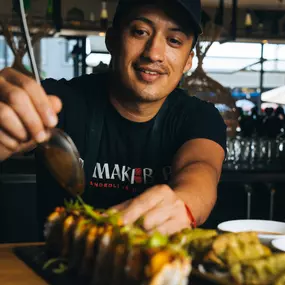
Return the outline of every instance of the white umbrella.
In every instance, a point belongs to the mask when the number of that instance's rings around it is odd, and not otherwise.
[[[267,102],[279,104],[285,104],[285,86],[281,86],[283,87],[276,88],[269,91],[265,92],[261,94],[261,100]]]
[[[261,109],[264,110],[267,108],[273,108],[274,110],[279,106],[275,103],[262,103],[261,105]]]
[[[242,100],[237,100],[236,103],[236,107],[240,107],[241,108],[245,111],[249,111],[253,108],[257,106],[252,102],[250,100],[244,99],[240,99]]]

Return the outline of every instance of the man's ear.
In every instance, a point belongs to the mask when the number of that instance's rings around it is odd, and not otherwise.
[[[106,33],[105,42],[107,49],[111,55],[112,57],[113,55],[113,51],[116,50],[116,46],[118,43],[117,38],[116,40],[117,35],[116,32],[113,27],[109,27]]]
[[[192,66],[194,54],[194,51],[191,51],[188,58],[185,66],[183,72],[184,73],[188,72],[191,68]]]

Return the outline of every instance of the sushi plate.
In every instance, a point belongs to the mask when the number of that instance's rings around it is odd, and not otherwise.
[[[18,247],[14,248],[14,253],[24,262],[37,274],[47,281],[51,285],[84,285],[81,280],[77,280],[72,276],[67,273],[63,273],[59,274],[54,272],[54,267],[49,267],[44,270],[44,266],[48,260],[48,258],[45,253],[45,245],[39,246],[32,246]],[[190,276],[188,285],[232,285],[232,282],[231,282],[225,278],[221,278],[215,275],[216,274],[203,273],[196,269],[193,269]],[[55,266],[59,266],[56,263]]]

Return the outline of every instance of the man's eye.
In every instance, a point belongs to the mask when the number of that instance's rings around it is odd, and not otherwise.
[[[169,41],[171,44],[179,46],[182,45],[181,41],[178,40],[174,38],[170,38]]]
[[[147,32],[143,30],[137,29],[136,28],[133,32],[134,35],[139,36],[143,36],[147,34]]]

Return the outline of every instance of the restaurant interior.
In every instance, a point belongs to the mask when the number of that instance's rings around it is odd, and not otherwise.
[[[217,202],[209,218],[201,227],[205,231],[201,234],[210,238],[217,237],[216,227],[221,231],[251,231],[255,229],[244,230],[248,221],[256,221],[252,225],[256,226],[263,223],[268,231],[277,232],[270,222],[283,222],[276,224],[282,228],[280,234],[285,238],[285,180],[285,0],[202,0],[202,22],[203,32],[194,48],[195,54],[192,67],[181,79],[179,87],[185,90],[189,95],[213,103],[220,113],[227,127],[227,151],[219,184]],[[24,0],[26,14],[36,61],[42,79],[53,78],[58,80],[64,78],[68,80],[83,75],[104,71],[108,69],[111,57],[105,45],[105,32],[111,24],[118,0]],[[41,242],[42,225],[38,224],[37,195],[41,191],[37,184],[35,155],[29,152],[14,155],[0,164],[0,284],[28,284],[43,285],[47,284],[30,273],[8,252],[13,244]],[[29,76],[34,76],[21,28],[15,1],[0,0],[0,70],[6,67],[12,67]],[[265,245],[270,245],[266,235],[262,238],[262,230],[258,228],[259,242],[245,233],[246,241],[241,236],[235,247],[244,247],[241,259],[249,252],[257,252],[263,256],[270,256]],[[235,279],[235,283],[217,281],[215,277],[207,276],[209,283],[192,281],[191,285],[216,284],[285,284],[284,273],[276,282],[269,278],[266,282],[250,281],[238,282],[233,271],[230,281]],[[214,248],[206,258],[223,269],[220,273],[224,273],[230,267],[222,267],[223,258],[239,258],[237,252],[235,257],[213,256]],[[69,279],[54,278],[44,273],[41,276],[50,281],[52,285],[78,284]],[[264,271],[272,273],[276,277],[280,272],[285,273],[285,256],[281,255],[280,263],[284,264],[284,268],[276,271],[278,260]],[[112,284],[187,284],[157,280],[153,283],[116,283]],[[37,256],[37,260],[33,259],[35,272],[40,270],[42,256]],[[223,222],[235,220],[239,223],[233,223],[234,230],[228,229]],[[38,253],[35,249],[26,253],[27,261]],[[64,266],[59,264],[57,272],[64,271]],[[279,249],[285,251],[285,239]],[[181,237],[178,233],[175,239],[183,242]],[[226,240],[221,240],[220,245],[227,244]],[[98,283],[93,284],[111,284],[106,282]]]
[[[203,227],[214,228],[221,222],[234,219],[262,219],[280,221],[285,221],[284,201],[285,195],[285,119],[284,111],[285,93],[285,0],[202,0],[203,12],[202,17],[203,33],[196,46],[193,67],[181,80],[180,86],[190,94],[213,103],[222,115],[227,125],[227,153],[218,190],[218,201],[210,217]],[[105,46],[105,32],[112,19],[117,1],[81,0],[42,1],[38,0],[25,1],[37,64],[42,78],[66,79],[107,69],[111,58]],[[34,155],[29,154],[18,154],[0,164],[0,195],[1,199],[0,216],[0,243],[29,242],[38,240],[36,202],[37,190]],[[17,16],[13,8],[13,1],[2,0],[0,15],[0,69],[10,66],[29,74],[31,69],[26,51],[21,44],[22,38]]]
[[[285,195],[285,135],[284,96],[282,87],[285,83],[285,0],[202,0],[203,11],[202,16],[203,33],[196,46],[193,67],[181,80],[181,87],[191,95],[213,103],[222,115],[227,125],[227,153],[218,190],[218,201],[204,228],[215,228],[220,222],[235,219],[266,219],[280,221],[285,221],[284,201]],[[25,2],[36,59],[42,78],[68,79],[108,68],[110,56],[105,45],[105,32],[112,18],[116,5],[116,1],[75,0],[49,1],[30,0]],[[34,155],[29,154],[20,154],[0,163],[0,194],[1,198],[0,217],[0,235],[0,243],[38,241],[36,203],[37,190]],[[26,51],[21,44],[22,38],[17,16],[14,10],[12,1],[4,1],[0,13],[0,69],[10,66],[29,74],[31,69]]]

